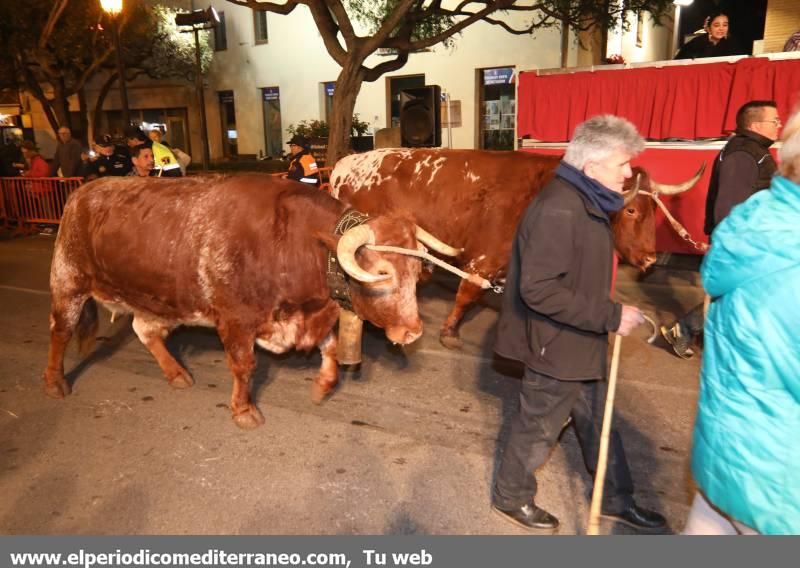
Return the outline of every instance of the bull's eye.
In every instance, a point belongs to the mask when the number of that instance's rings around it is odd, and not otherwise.
[[[625,212],[627,215],[631,216],[635,216],[636,214],[636,210],[633,208],[627,208]]]

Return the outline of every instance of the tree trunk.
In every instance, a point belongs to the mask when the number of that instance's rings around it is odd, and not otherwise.
[[[59,127],[65,126],[66,127],[71,128],[70,121],[68,96],[65,94],[66,90],[63,80],[58,80],[53,83],[54,96],[52,102],[52,107],[58,122]],[[55,133],[57,136],[57,128]]]
[[[105,100],[112,86],[117,80],[118,76],[117,72],[112,72],[102,86],[95,102],[94,108],[90,116],[91,127],[92,129],[90,135],[93,140],[97,138],[97,131],[100,121],[100,117]]]
[[[81,87],[78,92],[79,110],[81,134],[80,138],[84,145],[92,141],[89,137],[89,113],[86,95],[85,88]],[[88,147],[92,147],[90,143]]]
[[[330,117],[329,128],[328,146],[326,158],[326,166],[331,167],[341,158],[350,152],[350,139],[353,113],[357,97],[364,79],[360,59],[358,62],[348,60],[342,69],[337,79],[334,94],[332,112]]]

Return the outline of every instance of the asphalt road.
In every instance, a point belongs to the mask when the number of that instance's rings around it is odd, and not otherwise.
[[[259,350],[253,392],[267,424],[249,433],[234,427],[228,407],[231,383],[220,342],[212,330],[179,329],[167,344],[197,380],[194,388],[171,390],[152,357],[133,334],[128,317],[111,322],[101,308],[100,340],[94,352],[82,362],[72,348],[65,363],[74,393],[63,401],[45,397],[41,383],[48,345],[48,274],[54,236],[0,239],[0,534],[526,534],[489,512],[490,487],[517,398],[519,370],[497,361],[490,355],[499,299],[490,296],[482,308],[471,311],[462,329],[463,351],[450,352],[438,344],[438,329],[452,302],[456,281],[442,276],[420,289],[425,335],[405,350],[390,346],[378,329],[366,330],[361,376],[343,376],[337,393],[322,406],[310,403],[310,381],[320,361],[318,353],[277,356]],[[675,532],[683,527],[692,490],[688,464],[700,361],[676,359],[659,344],[647,345],[644,333],[623,341],[615,421],[623,436],[641,504],[663,511]],[[573,432],[568,429],[539,475],[540,492],[536,502],[561,518],[563,534],[584,534],[590,485]],[[623,268],[617,285],[620,299],[640,306],[658,319],[667,320],[701,299],[696,272],[657,269],[643,279]],[[630,533],[625,527],[604,521],[604,533]]]

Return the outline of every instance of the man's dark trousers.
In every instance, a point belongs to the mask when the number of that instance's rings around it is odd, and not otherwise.
[[[494,503],[501,509],[512,510],[532,501],[538,490],[534,473],[548,458],[568,417],[572,415],[576,433],[587,469],[594,476],[598,456],[606,389],[606,381],[561,381],[526,368],[522,381],[519,411],[513,420],[508,441],[497,476],[494,491]],[[619,512],[632,505],[633,483],[621,439],[618,433],[612,429],[604,490],[603,511],[608,513]]]

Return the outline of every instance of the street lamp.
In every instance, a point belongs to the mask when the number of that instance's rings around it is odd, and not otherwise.
[[[200,109],[201,129],[201,135],[203,146],[202,166],[204,170],[208,169],[210,158],[205,105],[199,39],[199,31],[211,29],[220,22],[219,16],[213,6],[205,10],[196,10],[186,13],[180,13],[175,16],[175,25],[191,28],[182,31],[182,33],[194,33],[195,45],[195,76],[196,90]]]
[[[673,5],[675,6],[674,25],[672,43],[672,52],[673,57],[677,51],[678,47],[679,34],[680,24],[681,8],[689,6],[693,3],[694,0],[673,0]]]
[[[111,21],[112,33],[114,39],[117,62],[117,67],[119,78],[119,86],[122,110],[123,129],[130,124],[130,116],[125,78],[120,43],[120,17],[123,7],[123,0],[100,0],[101,7],[110,17]]]

